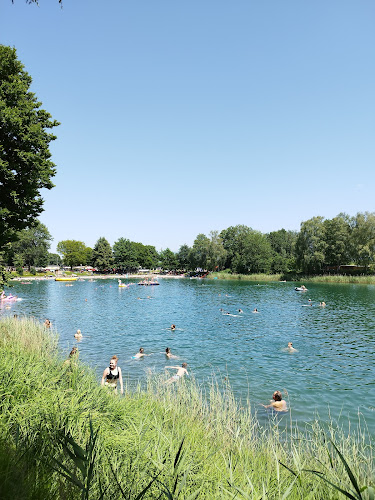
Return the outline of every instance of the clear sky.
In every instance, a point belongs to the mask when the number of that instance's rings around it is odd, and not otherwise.
[[[192,245],[196,235],[242,223],[264,233],[282,228],[298,230],[301,222],[319,214],[330,219],[342,211],[352,215],[365,211],[374,211],[375,172],[375,2],[371,0],[265,0],[143,0],[63,0],[63,9],[55,0],[40,0],[39,7],[20,0],[0,0],[0,43],[16,47],[19,58],[33,79],[32,89],[44,106],[62,124],[54,130],[59,138],[50,146],[58,171],[53,190],[44,192],[45,210],[41,217],[54,238],[52,249],[63,239],[77,239],[92,247],[102,235],[112,244],[121,237],[177,251],[181,244]]]

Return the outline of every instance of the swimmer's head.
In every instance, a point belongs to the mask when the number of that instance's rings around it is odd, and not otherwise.
[[[81,331],[79,328],[76,333],[79,335],[81,335]]]
[[[183,364],[182,362],[182,367],[186,369],[188,365],[185,361]]]
[[[288,342],[288,346],[289,348],[293,346],[292,342]]]
[[[280,391],[275,391],[272,396],[275,401],[281,401],[282,399],[282,395]]]
[[[170,353],[170,349],[168,346],[165,351],[167,352],[165,353]]]
[[[78,351],[78,348],[77,347],[73,347],[69,355],[69,357],[71,357],[75,355]]]
[[[144,349],[142,348],[140,348],[139,352],[142,353],[144,352]]]

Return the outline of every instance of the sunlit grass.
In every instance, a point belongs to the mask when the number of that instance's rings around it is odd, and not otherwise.
[[[203,387],[190,378],[167,387],[164,383],[166,376],[150,376],[145,387],[125,388],[125,397],[115,395],[99,385],[96,374],[77,362],[66,363],[59,358],[56,348],[56,334],[31,320],[7,319],[0,321],[0,498],[7,498],[183,498],[314,499],[339,499],[335,488],[309,471],[317,471],[333,484],[350,491],[353,485],[346,468],[327,436],[336,444],[360,487],[373,485],[373,450],[371,439],[363,428],[349,434],[330,424],[323,430],[318,420],[300,430],[287,414],[288,424],[280,428],[278,415],[265,427],[261,427],[248,402],[241,405],[234,397],[228,382],[214,379]],[[370,490],[363,491],[364,499]]]

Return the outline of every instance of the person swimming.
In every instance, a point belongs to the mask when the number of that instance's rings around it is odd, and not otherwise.
[[[50,328],[51,326],[51,321],[49,319],[45,319],[44,325],[46,328]]]
[[[255,313],[259,313],[259,312],[257,308],[253,308],[255,309],[251,312]]]
[[[187,363],[182,363],[181,367],[175,366],[165,366],[165,369],[176,369],[177,371],[178,372],[165,382],[165,384],[170,384],[176,382],[181,379],[186,375],[189,375],[187,369]]]
[[[176,328],[176,325],[174,324],[171,325],[171,329],[173,332]]]
[[[76,333],[75,332],[74,337],[78,340],[80,340],[82,338],[82,334],[80,329],[78,329]]]
[[[238,309],[238,311],[240,314],[244,312],[243,311],[242,309]]]
[[[131,357],[134,359],[139,359],[145,356],[144,349],[142,348],[141,347],[138,353],[137,353],[133,356]]]
[[[288,346],[287,348],[289,352],[297,352],[297,349],[294,348],[292,342],[288,342]]]
[[[275,391],[273,394],[271,402],[269,405],[262,405],[263,407],[268,408],[272,408],[276,411],[287,411],[287,406],[286,401],[282,399],[282,395],[280,391]]]
[[[117,393],[117,380],[119,381],[121,394],[123,394],[123,384],[122,373],[121,368],[117,366],[118,358],[115,354],[111,359],[108,367],[104,370],[101,382],[101,385],[106,386],[112,389]]]

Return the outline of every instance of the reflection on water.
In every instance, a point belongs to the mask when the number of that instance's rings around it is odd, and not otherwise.
[[[78,328],[84,335],[79,345],[80,359],[94,367],[100,376],[113,354],[119,356],[125,378],[131,383],[144,378],[147,370],[160,374],[166,365],[187,362],[190,370],[200,382],[205,382],[215,373],[220,377],[227,376],[236,395],[244,400],[250,398],[251,404],[262,414],[260,403],[267,403],[277,388],[287,395],[295,419],[310,420],[315,410],[326,420],[329,406],[331,416],[348,415],[354,421],[359,413],[363,414],[370,428],[375,429],[375,409],[369,394],[374,393],[375,377],[374,349],[375,311],[375,287],[370,285],[351,285],[309,284],[309,292],[302,293],[296,292],[292,283],[261,284],[242,282],[164,279],[159,286],[119,288],[116,280],[79,281],[70,286],[55,281],[36,281],[27,287],[17,282],[11,291],[24,299],[6,308],[2,305],[1,314],[27,314],[42,320],[49,318],[59,333],[61,347],[67,354],[75,343],[74,334]],[[130,358],[143,346],[148,357],[140,361]],[[168,346],[180,360],[167,360],[163,352]],[[290,353],[284,349],[290,340],[298,352]],[[318,305],[323,299],[327,305],[324,309]],[[176,331],[169,329],[172,323],[176,324]],[[251,313],[256,306],[260,314]]]

